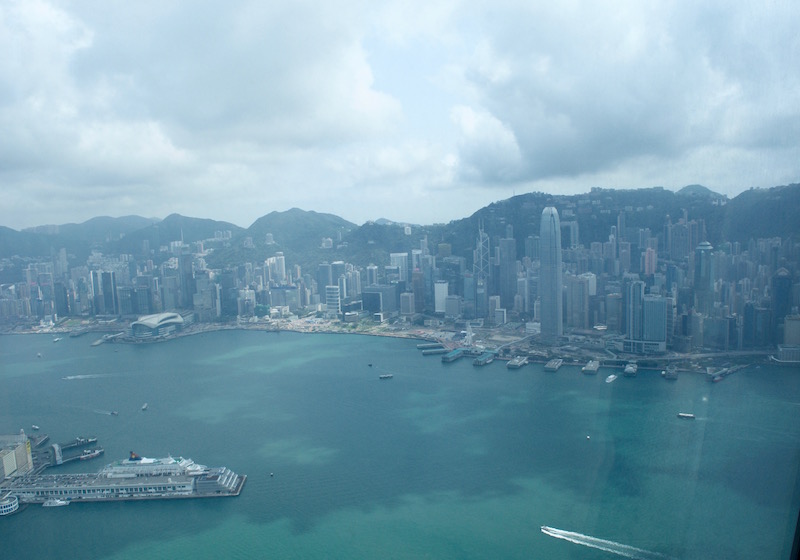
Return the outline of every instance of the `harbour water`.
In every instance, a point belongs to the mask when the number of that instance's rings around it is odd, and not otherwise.
[[[476,369],[468,359],[444,365],[439,356],[422,356],[415,341],[364,336],[222,331],[155,344],[90,346],[90,339],[65,337],[55,345],[50,336],[0,336],[0,433],[15,433],[36,424],[56,442],[96,435],[105,450],[104,458],[70,464],[50,472],[92,471],[133,451],[145,456],[183,455],[203,464],[228,467],[249,477],[241,496],[233,499],[79,504],[58,508],[29,507],[0,521],[0,543],[15,558],[242,558],[616,558],[788,558],[800,506],[800,371],[766,364],[746,368],[718,383],[708,383],[703,375],[684,374],[672,382],[649,370],[605,384],[608,369],[586,377],[576,365],[546,373],[540,364],[509,371],[501,361]],[[677,412],[694,413],[695,420],[678,419]]]

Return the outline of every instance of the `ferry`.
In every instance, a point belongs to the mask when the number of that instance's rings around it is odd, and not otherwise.
[[[691,413],[686,413],[680,412],[677,414],[678,418],[685,419],[695,419],[695,415]]]
[[[518,369],[527,364],[528,362],[528,358],[524,356],[516,356],[508,362],[506,367],[509,369]]]
[[[57,498],[49,498],[42,503],[43,507],[56,507],[69,505],[69,501]]]
[[[629,377],[636,376],[636,375],[638,371],[638,366],[636,362],[629,362],[625,367],[623,373],[626,376],[631,376]]]
[[[104,448],[93,449],[88,449],[84,450],[82,454],[79,458],[81,461],[96,458],[104,453]]]
[[[618,376],[615,374],[610,374],[610,375],[606,377],[605,382],[607,383],[611,383],[616,380]]]
[[[556,371],[560,368],[563,363],[563,359],[557,358],[558,359],[553,359],[547,362],[544,368],[547,371]]]
[[[581,370],[584,374],[596,374],[599,368],[599,361],[594,360],[590,360]]]
[[[384,380],[393,378],[393,374],[381,374],[380,376],[379,374],[379,379]]]

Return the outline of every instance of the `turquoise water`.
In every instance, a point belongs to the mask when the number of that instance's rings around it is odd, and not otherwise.
[[[93,470],[134,450],[144,456],[182,455],[211,466],[226,466],[249,476],[242,495],[234,499],[82,504],[61,508],[29,507],[20,514],[0,519],[0,545],[15,558],[254,558],[614,558],[623,552],[644,558],[788,558],[800,503],[800,371],[764,365],[745,369],[713,385],[689,373],[670,383],[651,371],[605,384],[606,371],[587,377],[571,366],[549,374],[537,365],[510,372],[501,361],[478,369],[465,360],[444,366],[438,356],[422,357],[413,341],[362,336],[224,331],[142,346],[108,344],[92,348],[88,337],[53,342],[50,336],[0,336],[0,433],[13,433],[37,423],[55,442],[96,435],[106,451],[104,458],[60,468],[61,472]],[[573,540],[604,539],[610,552],[542,534],[543,525],[577,533]],[[677,419],[678,411],[695,413],[695,421]],[[392,380],[378,381],[379,373],[394,373]]]

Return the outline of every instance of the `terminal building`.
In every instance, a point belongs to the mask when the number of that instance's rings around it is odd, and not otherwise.
[[[174,332],[182,330],[185,322],[184,317],[177,313],[171,312],[141,316],[139,319],[131,324],[131,333],[134,338],[147,338],[170,335]]]
[[[22,429],[19,435],[0,435],[0,480],[12,477],[23,476],[33,470],[33,464],[30,441]]]

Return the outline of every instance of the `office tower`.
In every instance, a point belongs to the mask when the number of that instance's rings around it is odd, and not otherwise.
[[[318,265],[316,277],[318,294],[320,295],[321,303],[325,303],[325,288],[330,285],[334,285],[331,265],[327,262],[323,262]]]
[[[341,294],[339,285],[329,285],[324,288],[326,307],[326,316],[331,317],[337,317],[341,312]]]
[[[114,271],[103,271],[101,275],[102,289],[104,309],[106,314],[118,314],[116,275]]]
[[[435,313],[445,313],[445,301],[448,295],[448,285],[447,281],[436,281],[434,287],[434,309]]]
[[[712,311],[714,302],[714,275],[712,263],[712,255],[713,247],[707,242],[703,242],[696,247],[694,258],[694,277],[695,309],[700,313],[710,315]]]
[[[558,212],[554,207],[546,207],[542,214],[540,229],[540,258],[541,262],[539,284],[539,290],[541,301],[541,331],[542,339],[552,343],[563,334],[562,303],[562,272],[561,233]]]
[[[516,249],[516,241],[512,238],[500,239],[499,246],[499,294],[501,298],[501,303],[504,308],[509,309],[513,308],[514,301],[514,297],[517,293],[517,272]]]
[[[645,283],[641,281],[632,281],[627,287],[627,297],[625,313],[626,315],[626,337],[631,340],[643,340],[643,306],[645,290]]]
[[[366,284],[369,286],[378,284],[378,268],[375,264],[370,264],[367,268],[367,280]]]
[[[405,253],[390,253],[390,265],[399,269],[399,281],[404,282],[409,282],[409,254],[404,252]]]

